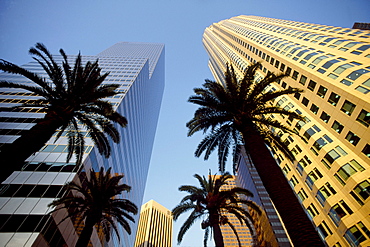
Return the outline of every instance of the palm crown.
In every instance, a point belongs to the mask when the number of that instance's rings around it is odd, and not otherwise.
[[[114,142],[118,143],[120,138],[117,130],[112,123],[116,123],[123,127],[127,125],[127,120],[113,109],[112,105],[103,99],[116,95],[119,84],[103,84],[108,73],[101,74],[101,70],[98,65],[98,61],[88,62],[83,66],[80,53],[76,58],[72,68],[65,53],[61,48],[62,65],[58,64],[43,44],[39,43],[35,47],[30,49],[30,53],[47,74],[46,78],[4,60],[0,60],[0,70],[10,73],[22,75],[34,83],[18,83],[6,81],[0,81],[0,87],[18,88],[32,92],[37,99],[14,108],[33,107],[40,107],[44,109],[45,117],[39,120],[35,126],[11,144],[3,147],[1,155],[6,157],[2,159],[16,164],[15,156],[21,163],[30,155],[40,150],[45,143],[55,132],[59,128],[60,130],[56,137],[57,140],[66,130],[69,139],[67,162],[75,152],[77,156],[77,163],[81,162],[84,149],[84,139],[80,129],[86,128],[100,152],[107,157],[110,155],[110,144],[105,134],[111,137]]]
[[[304,120],[301,116],[295,112],[286,110],[278,106],[274,106],[273,102],[277,97],[303,91],[296,88],[289,88],[284,90],[274,91],[268,91],[267,89],[272,83],[285,77],[286,75],[277,75],[270,73],[256,84],[256,72],[261,64],[257,63],[248,68],[242,80],[238,80],[237,76],[232,66],[228,66],[225,75],[225,80],[224,84],[209,80],[204,83],[202,88],[195,88],[194,91],[196,95],[190,96],[188,101],[201,106],[194,112],[194,117],[186,124],[189,129],[188,135],[190,136],[199,131],[205,132],[210,131],[206,137],[199,144],[195,154],[198,158],[204,151],[206,160],[214,149],[219,146],[218,151],[220,171],[224,171],[230,145],[233,145],[233,153],[235,158],[239,150],[239,146],[243,144],[243,138],[249,138],[246,136],[241,136],[240,132],[247,133],[252,129],[256,131],[263,137],[265,142],[270,146],[274,145],[281,149],[288,158],[293,160],[294,157],[284,143],[272,130],[275,128],[292,133],[291,129],[280,122],[268,116],[277,113],[295,119]]]
[[[210,230],[212,229],[216,246],[223,246],[223,238],[220,229],[220,225],[228,225],[234,232],[240,245],[239,237],[235,227],[226,215],[229,214],[236,216],[240,223],[241,224],[245,224],[253,235],[253,229],[249,223],[252,219],[247,209],[247,206],[251,207],[257,211],[255,212],[260,212],[259,207],[251,201],[246,199],[246,197],[253,197],[252,193],[244,188],[236,187],[229,189],[221,188],[229,183],[226,181],[233,177],[228,173],[222,174],[224,175],[216,176],[209,174],[208,179],[197,174],[193,176],[199,181],[200,187],[188,185],[181,186],[178,190],[190,193],[186,196],[185,196],[177,206],[172,210],[174,218],[176,221],[180,215],[186,212],[191,211],[189,216],[180,229],[177,240],[179,244],[182,240],[184,235],[197,219],[204,218],[206,219],[201,223],[202,229],[205,229],[204,241],[204,246],[206,246]]]
[[[277,164],[266,144],[281,149],[290,159],[294,158],[287,147],[275,133],[275,128],[283,131],[292,133],[293,131],[272,116],[278,114],[293,119],[304,120],[302,116],[273,104],[274,99],[280,96],[302,91],[296,88],[291,88],[273,91],[268,89],[269,85],[285,77],[285,75],[276,75],[270,72],[263,78],[259,78],[256,73],[261,63],[255,63],[248,67],[243,77],[239,79],[233,68],[228,66],[223,83],[208,80],[203,84],[203,88],[194,88],[195,95],[190,97],[188,101],[200,106],[195,112],[193,117],[187,124],[189,137],[198,131],[209,132],[198,146],[195,155],[199,156],[205,151],[205,160],[218,147],[220,171],[224,170],[229,147],[233,146],[234,158],[238,154],[240,145],[244,145],[248,156],[251,160],[283,221],[294,245],[299,246],[322,246],[322,242],[295,195],[280,168]]]
[[[80,219],[85,219],[85,225],[76,246],[87,246],[94,226],[97,225],[102,228],[107,241],[109,241],[111,232],[111,228],[113,228],[119,238],[118,230],[115,222],[117,221],[130,235],[131,233],[131,229],[128,220],[134,222],[134,218],[129,214],[137,214],[138,211],[137,206],[127,199],[118,199],[122,192],[129,192],[132,188],[125,184],[118,184],[123,177],[123,175],[113,176],[110,173],[111,169],[110,167],[105,174],[102,167],[98,174],[91,170],[90,173],[91,178],[81,185],[73,181],[68,183],[65,187],[65,194],[60,198],[53,201],[49,206],[58,207],[50,213],[52,213],[64,208],[69,209],[69,213],[62,221],[70,217],[80,216]]]

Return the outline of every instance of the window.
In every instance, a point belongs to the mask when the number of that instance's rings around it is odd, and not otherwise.
[[[344,201],[345,200],[341,200],[340,202],[336,204],[329,210],[329,214],[328,214],[335,224],[337,226],[339,225],[341,218],[342,218],[348,214],[353,214],[353,212],[349,207]]]
[[[298,133],[301,129],[306,123],[303,121],[299,120],[296,124],[295,127],[297,129]]]
[[[341,156],[338,152],[333,149],[330,151],[325,155],[323,160],[322,161],[323,164],[329,169],[331,168],[329,164],[331,164],[337,159],[341,157]]]
[[[307,198],[309,197],[307,195],[303,188],[297,193],[297,195],[298,197],[301,202],[302,202]]]
[[[333,129],[338,133],[340,134],[342,131],[344,127],[343,125],[336,121],[335,120],[332,126],[332,130]]]
[[[317,192],[317,193],[316,197],[322,206],[324,206],[324,204],[327,198],[331,196],[332,194],[336,194],[336,192],[332,186],[328,183],[324,183],[326,184],[320,188]]]
[[[348,115],[350,116],[352,113],[356,106],[356,105],[346,100],[345,101],[342,106],[341,111],[342,111]]]
[[[316,133],[316,131],[315,131],[311,128],[309,128],[303,135],[308,141],[310,139],[312,135]]]
[[[350,131],[349,131],[346,137],[344,138],[347,140],[353,145],[356,146],[360,140],[360,139],[357,135]]]
[[[292,70],[289,66],[288,68],[287,66],[286,75],[290,76]]]
[[[298,101],[300,98],[301,94],[298,92],[297,91],[294,95],[294,96]]]
[[[322,222],[318,227],[318,232],[322,239],[325,239],[327,236],[332,235],[332,232],[328,226],[325,222],[326,221],[322,221]]]
[[[357,70],[349,74],[346,78],[353,80],[353,81],[360,77],[362,75],[370,72],[369,70],[364,69],[360,69],[358,70]]]
[[[294,71],[292,77],[294,80],[297,80],[299,73],[300,72]],[[307,78],[306,77],[306,79],[307,79]],[[303,83],[303,85],[304,85],[304,84]]]
[[[277,68],[279,68],[280,62],[277,60],[276,59],[275,66]]]
[[[309,90],[314,91],[315,87],[317,83],[315,81],[311,80],[310,81],[307,87],[308,87]]]
[[[310,172],[307,176],[305,181],[307,185],[308,185],[311,190],[312,188],[312,187],[315,181],[323,177],[323,176],[320,171],[316,168],[314,168],[313,171]]]
[[[331,60],[325,63],[322,67],[326,69],[330,68],[334,63],[336,63],[340,62],[340,60],[334,59],[332,60]]]
[[[349,68],[354,67],[354,65],[350,64],[343,64],[345,65],[341,65],[337,67],[334,71],[335,73],[340,74],[344,71]]]
[[[317,151],[320,151],[322,147],[326,145],[328,143],[322,138],[320,138],[313,143],[313,147],[315,147]]]
[[[290,178],[289,182],[293,188],[299,183],[299,182],[294,175],[293,175],[291,179]]]
[[[285,68],[285,64],[281,63],[280,70],[283,72]]]
[[[365,144],[367,145],[363,148],[362,153],[364,153],[369,159],[370,157],[370,145],[369,144]]]
[[[366,238],[363,234],[358,228],[356,225],[354,225],[345,232],[344,236],[345,238],[351,246],[355,246],[355,247],[359,246],[360,243],[366,240]]]
[[[302,75],[299,81],[299,83],[302,83],[300,84],[305,85],[306,81],[307,81],[307,77],[303,75]],[[297,74],[298,76],[298,71]],[[296,72],[295,70],[294,72]],[[294,76],[294,73],[293,74]]]
[[[370,113],[367,111],[362,109],[356,120],[367,127],[370,125]]]
[[[365,170],[356,160],[351,160],[350,163],[347,163],[340,168],[337,172],[341,178],[345,181],[352,175],[358,172],[361,172]]]
[[[285,89],[287,85],[286,82],[283,81],[282,83],[282,87]]]
[[[309,100],[305,97],[303,97],[302,102],[303,105],[308,106]]]
[[[370,196],[370,183],[366,180],[356,186],[354,189],[354,190],[358,196],[359,195],[364,201]]]
[[[322,98],[324,98],[326,94],[327,90],[328,89],[320,85],[319,90],[318,88],[317,95],[318,95]],[[312,90],[313,92],[313,89]]]
[[[337,94],[333,92],[332,92],[330,96],[329,97],[328,102],[334,106],[336,106],[340,98],[341,97]]]
[[[323,111],[320,117],[320,119],[324,121],[326,124],[330,119],[330,115],[329,115],[325,112]]]
[[[319,107],[314,104],[312,104],[310,110],[315,114],[317,114],[319,110]]]
[[[349,86],[353,84],[354,83],[350,81],[345,79],[341,79],[343,80],[339,81],[347,86]]]
[[[286,167],[285,165],[283,169],[282,169],[286,176],[289,172],[290,171],[292,170],[286,165]]]
[[[317,215],[319,215],[319,213],[315,206],[311,203],[307,209],[308,214],[312,217],[310,218],[313,218]]]
[[[321,56],[315,59],[312,63],[317,65],[317,64],[323,60],[324,59],[328,58],[328,56],[323,56],[325,55]]]

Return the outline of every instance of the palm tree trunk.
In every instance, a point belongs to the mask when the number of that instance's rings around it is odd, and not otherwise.
[[[41,121],[36,124],[29,130],[24,134],[15,140],[12,144],[8,144],[4,145],[1,149],[0,155],[1,165],[0,182],[4,181],[8,177],[15,171],[20,171],[26,159],[36,152],[40,150],[62,124],[61,118],[57,117],[53,117],[52,114],[47,114]]]
[[[295,246],[303,247],[324,246],[324,245],[315,228],[302,207],[279,166],[277,164],[264,142],[262,138],[254,128],[249,128],[242,133],[246,150],[249,154],[256,169],[269,195],[282,219],[283,222],[292,241]]]
[[[213,236],[215,244],[216,247],[224,247],[223,235],[222,234],[220,226],[221,225],[215,224],[212,226],[213,230]]]
[[[85,223],[85,225],[83,229],[75,246],[78,247],[87,247],[89,243],[93,230],[93,228],[95,224],[94,220],[90,217],[87,217]]]

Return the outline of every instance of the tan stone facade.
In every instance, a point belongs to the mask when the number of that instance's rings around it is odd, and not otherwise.
[[[172,215],[171,211],[167,209],[158,203],[152,200],[151,200],[145,204],[141,207],[140,218],[134,247],[172,247],[172,242],[173,222]]]
[[[330,246],[370,246],[370,219],[369,215],[370,201],[370,41],[370,31],[251,16],[238,16],[212,25],[204,31],[203,43],[210,57],[209,66],[215,78],[221,82],[227,63],[231,63],[240,75],[251,62],[262,61],[260,76],[264,76],[269,71],[276,73],[286,73],[291,75],[272,86],[267,90],[279,90],[291,87],[303,88],[304,93],[277,98],[274,103],[286,109],[300,113],[307,118],[305,122],[272,116],[292,127],[298,135],[279,132],[295,155],[297,162],[291,163],[278,151],[272,149],[277,161],[307,212],[316,226],[323,240]]]

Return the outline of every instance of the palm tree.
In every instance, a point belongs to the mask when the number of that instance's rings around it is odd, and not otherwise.
[[[277,75],[269,73],[259,82],[255,81],[257,68],[262,64],[256,63],[248,67],[243,78],[239,81],[233,68],[228,66],[223,84],[214,81],[206,80],[202,88],[194,88],[195,95],[190,97],[189,102],[200,105],[187,125],[189,129],[188,135],[192,136],[195,132],[202,131],[208,134],[198,147],[196,155],[199,155],[206,150],[206,157],[217,147],[219,147],[219,157],[226,157],[229,145],[233,145],[234,151],[240,144],[244,146],[259,174],[267,191],[283,221],[292,241],[295,246],[324,246],[316,230],[304,211],[281,170],[266,145],[283,145],[281,141],[273,134],[272,129],[279,129],[285,132],[294,133],[289,128],[273,118],[268,117],[274,114],[278,114],[295,119],[303,120],[303,117],[294,112],[288,111],[272,104],[273,100],[280,96],[302,91],[296,88],[291,88],[275,91],[265,90],[270,84],[285,77],[283,74]],[[284,149],[284,145],[279,148]]]
[[[60,198],[53,201],[49,206],[58,207],[50,213],[52,213],[61,209],[69,209],[69,213],[61,222],[70,217],[74,217],[78,216],[85,221],[84,227],[75,246],[83,247],[88,245],[93,231],[93,227],[97,225],[103,229],[106,241],[110,241],[111,228],[113,228],[119,238],[118,230],[115,222],[117,222],[131,235],[131,229],[128,220],[134,222],[134,218],[129,214],[137,214],[138,210],[137,206],[127,199],[118,199],[117,197],[123,192],[129,192],[132,188],[125,184],[118,184],[123,175],[113,176],[110,175],[111,168],[109,168],[105,174],[102,167],[98,174],[91,170],[90,173],[91,178],[81,185],[72,181],[66,184],[65,189],[65,194]]]
[[[178,188],[181,191],[189,192],[189,195],[185,196],[177,206],[172,211],[175,222],[180,215],[191,210],[191,213],[180,229],[177,240],[180,245],[184,235],[197,219],[206,217],[201,224],[202,229],[205,229],[204,242],[204,246],[206,247],[210,231],[212,231],[215,244],[218,247],[224,246],[223,238],[220,226],[223,225],[228,225],[233,231],[239,243],[239,246],[241,246],[238,234],[235,227],[229,219],[228,220],[227,214],[235,215],[241,224],[245,224],[250,230],[253,236],[253,229],[248,221],[253,221],[246,207],[251,207],[259,213],[261,212],[259,208],[254,202],[245,199],[245,197],[253,197],[252,193],[244,188],[236,187],[229,189],[222,188],[222,186],[228,184],[227,180],[231,179],[232,177],[229,173],[225,173],[219,176],[212,176],[210,172],[208,179],[197,174],[193,175],[200,182],[200,188],[195,186],[188,185],[184,185]]]
[[[30,156],[41,149],[59,128],[56,140],[66,131],[69,139],[67,163],[75,152],[78,164],[81,163],[84,150],[84,138],[81,132],[81,124],[88,130],[100,153],[106,157],[110,156],[110,145],[106,134],[117,144],[120,138],[119,133],[112,123],[116,123],[123,127],[127,125],[127,120],[113,109],[112,105],[103,99],[118,94],[119,84],[102,84],[109,73],[101,74],[101,69],[98,65],[98,61],[88,62],[83,67],[82,58],[79,53],[72,68],[64,51],[59,49],[63,59],[61,67],[42,43],[38,43],[29,51],[47,74],[48,79],[37,74],[4,60],[0,60],[0,70],[6,72],[23,76],[33,83],[18,83],[6,81],[0,81],[0,87],[23,89],[28,91],[39,98],[14,108],[37,107],[44,109],[45,116],[41,119],[28,131],[17,139],[11,144],[4,145],[1,149],[0,158],[2,165],[1,181],[7,178],[14,170],[21,169],[24,161]]]

